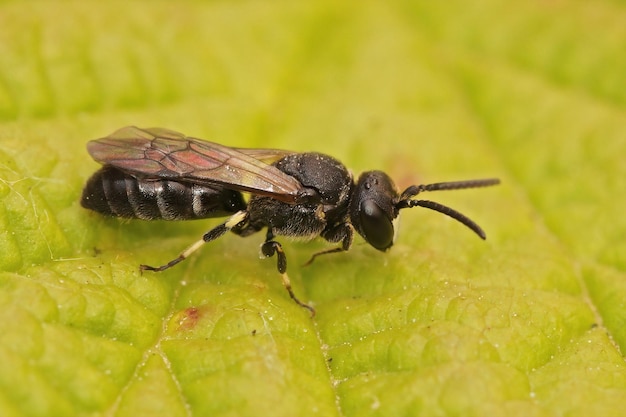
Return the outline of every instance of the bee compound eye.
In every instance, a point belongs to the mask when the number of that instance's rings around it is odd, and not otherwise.
[[[384,251],[391,247],[393,243],[394,231],[393,223],[375,201],[371,199],[361,201],[359,217],[362,234],[366,241],[375,248],[379,250]]]

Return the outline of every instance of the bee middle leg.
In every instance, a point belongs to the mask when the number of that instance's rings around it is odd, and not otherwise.
[[[262,244],[261,249],[263,256],[268,257],[277,256],[277,268],[282,278],[282,283],[292,299],[295,303],[309,310],[312,318],[317,313],[313,307],[299,300],[295,295],[292,289],[290,280],[286,272],[287,266],[287,260],[281,244],[274,240],[274,236],[270,229],[267,232],[266,241]]]
[[[213,241],[220,237],[233,228],[247,221],[247,212],[243,210],[231,216],[228,220],[205,233],[201,239],[197,241],[186,249],[177,257],[165,264],[157,267],[142,264],[140,267],[140,271],[153,271],[158,272],[163,271],[172,267],[184,260],[206,243]]]

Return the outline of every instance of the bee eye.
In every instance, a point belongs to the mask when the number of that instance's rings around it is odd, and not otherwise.
[[[365,240],[375,248],[379,250],[384,251],[393,245],[394,229],[393,224],[384,211],[378,205],[373,199],[366,199],[361,202],[359,216],[361,231]]]

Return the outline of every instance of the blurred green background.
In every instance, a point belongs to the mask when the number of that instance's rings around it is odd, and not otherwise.
[[[626,163],[626,5],[620,1],[419,1],[237,1],[4,1],[0,11],[0,416],[88,415],[93,416],[369,416],[498,416],[623,416],[626,376],[622,350],[626,348]],[[325,257],[306,268],[300,267],[313,252],[328,248],[321,242],[284,242],[295,293],[318,309],[314,320],[287,297],[272,260],[257,259],[262,234],[244,240],[230,235],[208,245],[183,264],[162,274],[138,274],[139,263],[158,264],[169,260],[217,222],[211,221],[177,223],[106,220],[79,207],[82,184],[99,166],[87,155],[84,144],[126,125],[165,127],[229,145],[323,151],[340,159],[356,174],[367,169],[385,169],[402,188],[412,184],[497,176],[504,182],[497,188],[432,194],[426,197],[454,207],[480,223],[489,237],[484,243],[449,218],[418,208],[403,213],[397,242],[388,254],[377,253],[358,237],[350,253]]]

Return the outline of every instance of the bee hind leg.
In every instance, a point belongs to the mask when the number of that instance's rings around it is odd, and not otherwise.
[[[247,212],[243,210],[236,213],[223,223],[205,233],[201,239],[197,241],[186,249],[177,257],[165,264],[157,267],[142,264],[140,267],[140,271],[150,271],[159,272],[171,268],[184,260],[206,243],[213,241],[220,237],[233,228],[247,220]]]

